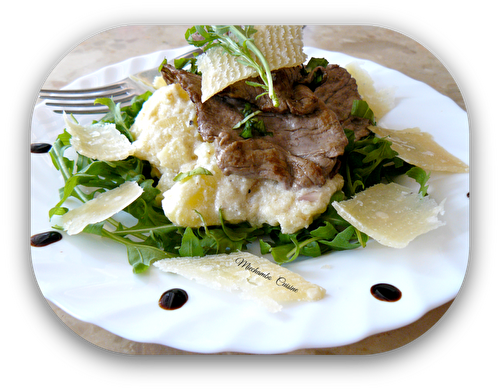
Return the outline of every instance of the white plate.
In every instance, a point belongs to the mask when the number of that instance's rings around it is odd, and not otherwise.
[[[212,290],[178,276],[164,273],[153,267],[146,274],[134,275],[128,263],[124,246],[98,237],[82,235],[70,237],[64,234],[63,240],[46,247],[32,249],[33,268],[38,284],[45,297],[76,318],[99,326],[122,337],[135,341],[161,344],[188,351],[210,353],[229,351],[252,353],[282,353],[304,348],[334,347],[356,342],[368,336],[410,324],[430,310],[447,302],[456,296],[464,279],[468,262],[469,244],[469,174],[433,174],[428,191],[438,203],[446,198],[445,226],[418,238],[406,248],[398,250],[384,247],[371,240],[365,249],[335,253],[286,265],[308,280],[326,288],[328,294],[322,301],[307,304],[285,305],[281,313],[270,313],[250,301],[242,301],[232,294]],[[369,61],[363,61],[363,66],[375,80],[376,88],[396,87],[397,106],[378,123],[382,126],[392,128],[418,127],[434,135],[439,143],[465,162],[469,164],[469,132],[467,114],[451,100],[423,83]],[[62,180],[52,165],[48,154],[31,154],[31,234],[52,230],[48,221],[48,210],[57,203]],[[105,84],[160,64],[164,57],[172,58],[185,49],[181,48],[138,57],[107,67],[73,82],[70,87],[85,87]],[[62,119],[42,104],[35,107],[32,124],[32,142],[52,142],[63,128]],[[178,311],[164,311],[157,305],[162,292],[175,287],[185,289],[189,295],[188,303]],[[402,290],[402,299],[392,303],[379,301],[371,295],[370,288],[377,283],[389,283]],[[308,55],[327,59],[342,66],[357,59],[342,54],[306,47]],[[91,119],[81,116],[80,121]]]

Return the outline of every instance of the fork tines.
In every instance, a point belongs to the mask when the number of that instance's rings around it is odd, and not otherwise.
[[[108,97],[112,98],[115,103],[125,104],[131,101],[135,95],[133,89],[128,88],[126,83],[116,83],[116,84],[94,88],[73,90],[57,90],[41,89],[39,96],[40,98],[46,100],[45,105],[58,108],[53,110],[56,113],[61,113],[64,111],[68,113],[79,114],[98,114],[108,112],[108,107],[103,105],[93,103],[98,98]]]

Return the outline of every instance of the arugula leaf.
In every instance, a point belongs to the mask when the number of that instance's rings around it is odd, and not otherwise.
[[[139,220],[136,225],[130,229],[136,230],[145,227],[149,230],[154,228],[154,231],[159,232],[166,229],[172,229],[173,225],[171,223],[165,216],[158,197],[161,193],[160,190],[153,186],[153,179],[146,179],[138,181],[143,190],[141,196],[123,210]]]
[[[344,179],[344,186],[343,190],[347,198],[351,198],[355,193],[382,181],[384,179],[390,181],[394,176],[405,174],[412,166],[399,158],[397,152],[391,148],[392,143],[388,139],[376,137],[373,133],[357,141],[354,140],[354,131],[347,129],[343,129],[349,141],[349,143],[342,158],[342,163],[340,172]]]
[[[305,67],[306,72],[310,72],[318,66],[325,67],[330,63],[324,58],[319,58],[311,57],[311,58],[308,62]]]
[[[365,247],[368,240],[369,240],[369,236],[366,234],[360,231],[356,228],[355,227],[355,231],[357,238],[358,241],[363,248]]]
[[[192,229],[188,227],[185,230],[182,240],[181,246],[179,250],[179,255],[183,257],[190,257],[201,256],[205,255],[200,239],[193,233]]]
[[[141,273],[145,271],[156,261],[171,257],[173,256],[159,248],[154,237],[149,237],[141,242],[134,241],[127,238],[118,236],[102,228],[101,232],[101,236],[107,237],[123,244],[126,246],[129,264],[133,267],[133,273]]]
[[[272,245],[270,243],[266,242],[262,239],[259,239],[259,243],[261,254],[266,254],[270,253],[272,249]]]
[[[244,26],[226,25],[196,25],[186,31],[185,36],[188,43],[197,47],[203,47],[205,52],[214,47],[221,47],[230,55],[237,57],[237,61],[246,66],[253,68],[259,73],[262,83],[251,83],[251,85],[261,87],[270,97],[275,107],[279,107],[279,100],[274,90],[272,74],[269,64],[265,57],[256,45],[252,36],[258,31],[251,25]],[[198,33],[198,38],[193,36]],[[255,59],[252,53],[257,57]]]
[[[367,177],[386,160],[393,160],[398,154],[391,147],[392,143],[384,139],[374,138],[368,143],[364,144],[360,143],[356,152],[364,156],[362,160],[364,167],[360,167],[357,171],[358,174],[363,177]]]
[[[426,184],[430,177],[430,173],[426,173],[422,168],[418,167],[412,167],[411,169],[406,172],[406,175],[416,180],[420,185],[419,193],[423,196],[427,196],[428,185],[426,185]]]
[[[307,75],[313,72],[315,74],[307,76],[311,78],[310,86],[311,86],[312,91],[323,82],[323,72],[319,69],[315,69],[318,67],[325,67],[330,63],[326,59],[322,58],[318,58],[312,57],[304,68],[302,74]]]
[[[201,73],[198,68],[197,63],[197,53],[193,53],[194,57],[190,58],[185,58],[175,59],[174,62],[174,67],[177,69],[183,69],[189,72],[194,74],[201,75]]]
[[[168,62],[167,58],[164,58],[160,64],[158,68],[158,72],[161,73],[162,69]]]
[[[335,236],[338,232],[335,228],[329,221],[325,221],[324,225],[319,227],[316,229],[311,231],[311,235],[318,238],[319,239],[327,239]]]
[[[115,123],[117,129],[128,138],[130,142],[134,142],[132,134],[129,131],[136,117],[145,101],[152,95],[152,92],[146,90],[146,92],[133,98],[130,105],[125,107],[121,107],[120,103],[116,104],[111,98],[99,98],[95,100],[95,103],[99,103],[108,107],[110,111],[102,118],[98,121],[93,121],[100,123]]]
[[[294,261],[301,255],[312,257],[320,256],[322,254],[333,251],[339,251],[364,247],[368,238],[365,234],[361,233],[339,215],[332,205],[332,201],[342,201],[345,197],[342,191],[338,191],[332,196],[326,211],[312,222],[310,227],[304,228],[293,234],[283,234],[278,227],[272,227],[269,233],[270,241],[265,241],[261,239],[259,241],[261,253],[266,254],[270,253],[278,264],[282,264]]]
[[[369,107],[367,102],[363,100],[354,100],[353,103],[351,110],[351,115],[363,118],[369,119],[372,125],[376,125],[374,113],[373,112]]]
[[[338,234],[330,241],[324,240],[320,240],[320,243],[326,245],[332,249],[337,251],[353,249],[360,247],[361,243],[359,243],[357,235],[354,226],[350,226]],[[356,242],[352,242],[355,238]]]
[[[273,133],[266,131],[265,125],[262,120],[258,120],[258,119],[254,117],[262,112],[260,110],[252,111],[251,105],[248,103],[246,103],[242,112],[244,119],[237,123],[232,129],[239,129],[243,124],[243,130],[238,134],[245,139],[251,138],[257,136],[262,136],[273,135]]]
[[[120,103],[116,104],[111,98],[104,97],[106,98],[99,98],[95,99],[94,104],[100,104],[108,106],[109,109],[114,118],[114,122],[118,130],[122,133],[126,135],[130,142],[134,141],[132,136],[129,131],[129,129],[124,120],[122,116],[121,108],[120,107]]]
[[[246,103],[244,108],[242,111],[242,113],[245,117],[234,126],[233,129],[237,129],[247,122],[255,116],[261,113],[263,111],[257,110],[253,112],[252,113],[251,107],[249,103]]]
[[[181,181],[185,180],[194,176],[201,175],[207,175],[212,176],[213,174],[208,170],[202,167],[198,167],[188,172],[182,172],[176,175],[173,179],[174,182]]]

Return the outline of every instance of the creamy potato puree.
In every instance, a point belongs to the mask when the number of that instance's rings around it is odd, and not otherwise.
[[[196,116],[196,109],[186,93],[178,84],[160,87],[144,105],[131,130],[136,139],[134,143],[136,149],[135,156],[150,161],[161,175],[158,187],[163,193],[162,204],[166,217],[176,225],[187,227],[199,227],[203,225],[200,213],[206,225],[220,225],[219,210],[222,210],[224,219],[231,223],[247,221],[254,226],[260,226],[265,223],[272,225],[281,225],[282,233],[292,233],[311,224],[314,218],[325,211],[333,193],[343,187],[343,179],[339,174],[320,188],[287,189],[276,181],[251,179],[235,175],[224,176],[217,165],[213,143],[204,143],[197,131]],[[214,175],[195,175],[183,181],[174,182],[173,178],[180,172],[187,172],[202,166]]]

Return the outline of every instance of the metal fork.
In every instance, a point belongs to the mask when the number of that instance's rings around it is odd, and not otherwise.
[[[159,68],[154,68],[137,73],[117,82],[104,86],[86,89],[74,89],[56,90],[44,89],[40,90],[39,98],[46,100],[45,104],[50,107],[54,107],[53,112],[60,114],[64,112],[71,114],[100,114],[108,112],[108,107],[100,104],[94,104],[95,99],[106,97],[112,98],[115,103],[120,103],[122,107],[126,106],[131,103],[132,99],[136,96],[148,91],[155,91],[151,83],[155,76],[160,76]],[[191,58],[203,51],[199,49],[195,49],[179,56],[174,59]]]

